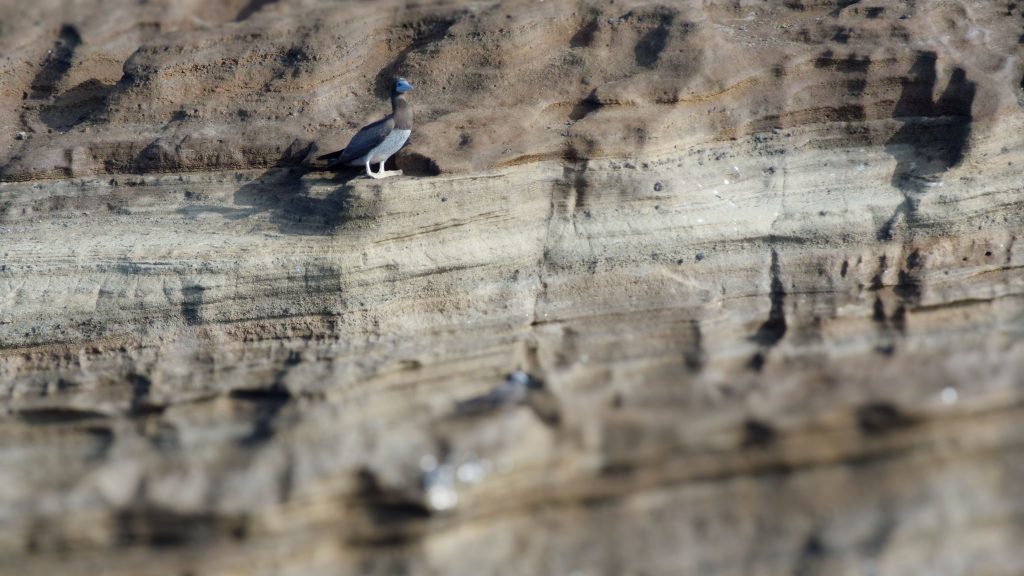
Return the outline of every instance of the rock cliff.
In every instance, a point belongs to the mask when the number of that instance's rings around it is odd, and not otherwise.
[[[1017,2],[818,0],[691,2],[510,0],[130,2],[35,0],[0,8],[0,572],[22,574],[1016,574],[1024,572],[1024,227],[1024,5]],[[386,112],[386,87],[399,73],[413,81],[416,124],[410,144],[394,160],[407,175],[381,181],[317,170],[303,159],[344,142],[356,128]]]

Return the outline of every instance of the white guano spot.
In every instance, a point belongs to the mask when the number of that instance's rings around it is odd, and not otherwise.
[[[956,389],[951,387],[947,387],[942,390],[941,395],[941,399],[943,403],[948,406],[957,403],[959,395]]]

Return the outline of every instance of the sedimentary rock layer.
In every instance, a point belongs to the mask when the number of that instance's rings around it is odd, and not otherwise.
[[[1021,408],[1024,361],[1024,159],[1020,6],[955,2],[616,3],[432,2],[420,4],[283,2],[56,7],[40,2],[0,18],[3,64],[0,230],[0,571],[25,574],[335,574],[1020,573],[1024,510]],[[383,111],[386,83],[399,72],[416,84],[417,129],[396,163],[407,175],[383,181],[313,170],[302,162]],[[519,369],[533,378],[521,398],[483,409],[478,399]]]

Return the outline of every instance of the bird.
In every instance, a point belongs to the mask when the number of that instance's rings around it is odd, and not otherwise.
[[[402,170],[388,171],[384,169],[385,162],[406,144],[412,130],[412,108],[406,99],[406,94],[414,88],[405,78],[398,78],[392,88],[391,95],[392,113],[382,119],[364,127],[354,136],[344,149],[319,156],[316,160],[327,160],[329,168],[341,166],[365,166],[366,174],[370,177],[376,179],[402,175]],[[371,164],[379,164],[379,170],[375,173],[371,168]]]
[[[509,406],[523,403],[531,391],[543,389],[543,384],[538,380],[522,370],[516,370],[507,376],[502,384],[498,385],[487,393],[457,402],[455,408],[455,413],[460,416],[476,414],[492,411],[503,406]]]
[[[454,408],[447,419],[450,422],[465,422],[494,415],[503,411],[520,406],[528,407],[540,421],[549,426],[557,427],[561,421],[561,403],[557,396],[551,392],[542,380],[522,370],[516,370],[505,377],[504,381],[486,393],[456,402]]]

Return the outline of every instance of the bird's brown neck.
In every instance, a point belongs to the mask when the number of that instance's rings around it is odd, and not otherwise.
[[[412,130],[412,108],[406,100],[404,94],[397,94],[392,96],[392,100],[393,116],[395,120],[395,128],[402,130]]]

